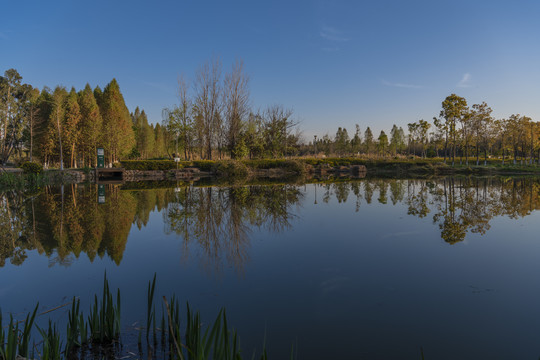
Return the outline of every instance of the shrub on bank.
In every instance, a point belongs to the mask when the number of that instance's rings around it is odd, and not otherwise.
[[[283,168],[288,171],[291,172],[298,174],[305,174],[307,171],[307,165],[306,163],[299,160],[286,160],[283,164]]]
[[[209,172],[213,171],[216,166],[218,162],[219,161],[209,160],[195,160],[197,161],[184,162],[188,164],[189,164],[190,167],[194,167],[197,168],[202,171]]]
[[[221,176],[232,178],[244,178],[249,175],[249,171],[246,165],[242,162],[233,160],[227,161],[222,161],[216,164],[215,171]]]
[[[19,167],[27,174],[40,174],[43,170],[43,165],[39,163],[35,162],[31,162],[29,161],[22,163]]]

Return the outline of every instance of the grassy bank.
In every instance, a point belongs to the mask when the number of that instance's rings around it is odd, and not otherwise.
[[[39,188],[48,185],[59,185],[79,182],[78,180],[78,172],[81,175],[88,172],[85,170],[69,170],[64,170],[66,171],[56,170],[48,170],[38,173],[16,172],[10,172],[6,171],[0,172],[0,190],[7,190],[11,189],[22,190],[29,190]]]
[[[122,161],[119,165],[128,170],[139,170],[143,171],[180,169],[187,168],[196,168],[202,171],[225,177],[238,175],[243,176],[262,170],[274,170],[290,174],[299,174],[312,172],[317,169],[323,169],[327,171],[340,171],[344,168],[356,165],[366,166],[368,173],[425,174],[436,175],[459,174],[536,174],[540,174],[540,165],[516,165],[507,162],[503,165],[499,159],[490,159],[486,165],[475,165],[471,159],[469,165],[461,164],[451,165],[438,158],[428,159],[418,159],[384,158],[380,159],[368,158],[352,158],[313,158],[242,160],[238,161],[224,160],[184,161],[177,163],[170,160],[130,160]]]

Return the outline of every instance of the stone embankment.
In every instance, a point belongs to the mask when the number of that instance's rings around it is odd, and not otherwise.
[[[202,172],[196,168],[185,168],[177,170],[146,170],[148,171],[140,170],[125,170],[123,174],[123,181],[151,181],[174,180],[184,180],[196,178],[206,175],[210,175],[210,173]]]

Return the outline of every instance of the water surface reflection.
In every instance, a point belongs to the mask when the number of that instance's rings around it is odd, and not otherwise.
[[[330,202],[333,198],[339,203],[354,202],[357,213],[366,204],[378,203],[387,206],[406,204],[407,214],[420,218],[430,218],[440,230],[440,238],[451,245],[464,241],[468,233],[485,234],[490,228],[490,220],[499,216],[515,219],[528,216],[540,207],[540,180],[533,178],[445,178],[428,180],[365,179],[304,185],[291,184],[220,187],[188,185],[153,189],[131,190],[119,185],[106,185],[106,201],[100,205],[97,187],[92,185],[68,185],[60,187],[46,187],[40,192],[29,194],[13,191],[0,193],[0,266],[5,266],[6,260],[15,265],[23,264],[30,249],[48,257],[50,266],[57,264],[67,266],[83,253],[91,260],[107,255],[117,264],[121,263],[128,236],[134,225],[140,230],[148,224],[152,211],[162,212],[165,234],[176,234],[182,243],[181,257],[188,257],[194,251],[207,266],[218,268],[226,263],[240,270],[246,260],[252,232],[256,230],[277,233],[291,230],[291,221],[303,213],[302,208]],[[306,186],[313,186],[314,200],[312,204],[305,204]]]

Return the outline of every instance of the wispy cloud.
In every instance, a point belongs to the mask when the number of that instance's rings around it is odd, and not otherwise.
[[[465,73],[462,78],[457,85],[457,87],[466,88],[472,87],[471,82],[471,77],[470,73]]]
[[[333,27],[327,26],[325,25],[320,29],[319,33],[322,38],[330,41],[337,42],[346,42],[350,40],[350,39],[343,34],[343,32]]]
[[[400,83],[395,83],[389,82],[385,80],[382,80],[382,83],[387,86],[402,88],[414,89],[418,89],[423,88],[423,86],[414,84]]]

